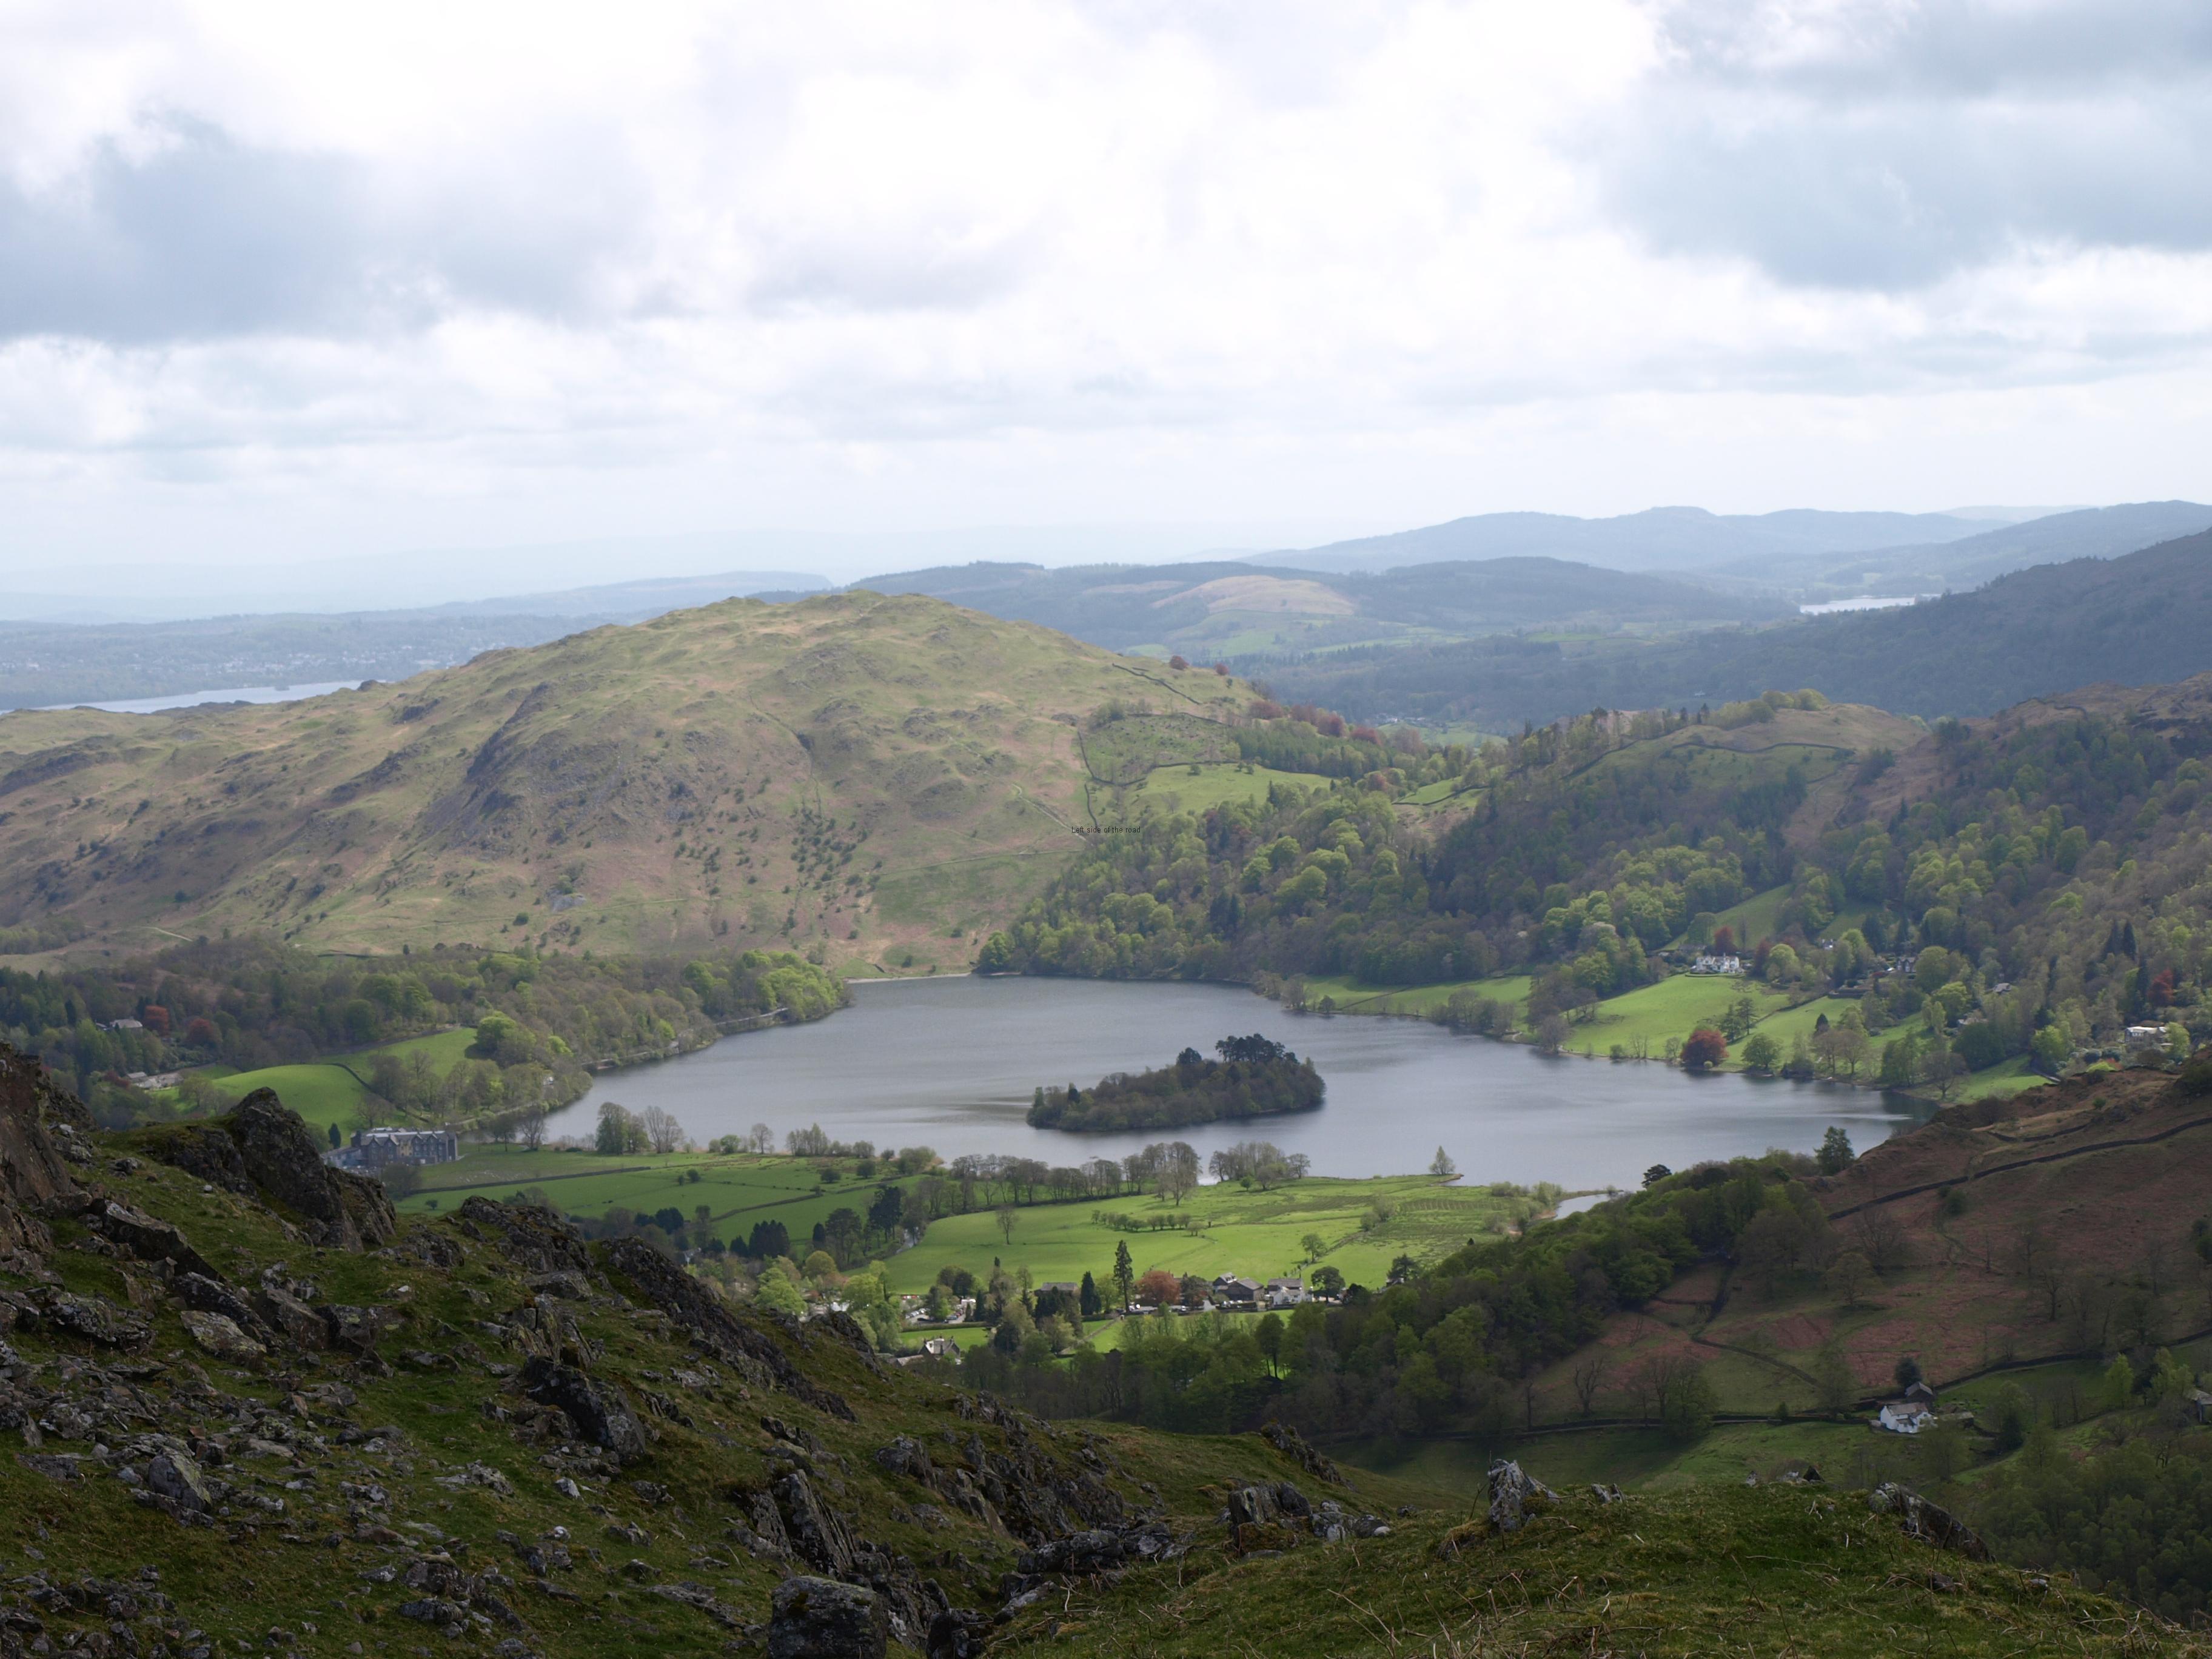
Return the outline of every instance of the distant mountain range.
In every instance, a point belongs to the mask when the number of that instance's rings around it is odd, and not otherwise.
[[[1720,515],[1693,507],[1668,507],[1603,520],[1535,513],[1498,513],[1461,518],[1443,524],[1303,550],[1256,555],[1254,562],[1280,568],[1345,573],[1381,571],[1417,563],[1520,556],[1571,559],[1623,571],[1688,571],[1713,569],[1748,558],[1827,554],[1869,549],[1929,544],[1972,537],[1992,528],[1992,521],[1951,514],[1792,509],[1758,515]]]
[[[2013,523],[1966,514],[1836,513],[1797,508],[1759,515],[1717,515],[1696,507],[1668,507],[1595,520],[1531,513],[1495,514],[1316,548],[1253,556],[1252,562],[1276,568],[1335,572],[1379,572],[1424,562],[1521,556],[1572,559],[1619,571],[1687,574],[1728,589],[1816,601],[1861,594],[1900,596],[1978,586],[2010,570],[2080,557],[2108,557],[2212,527],[2212,506],[2176,501],[2068,510]]]
[[[926,594],[1010,619],[1035,622],[1121,651],[1145,649],[1208,659],[1272,651],[1301,651],[1368,642],[1474,635],[1528,628],[1599,634],[1778,619],[1790,608],[1767,596],[1729,595],[1678,576],[1618,573],[1545,556],[1417,564],[1371,574],[1346,574],[1259,565],[1243,562],[1050,569],[1030,564],[975,564],[882,575],[856,585],[874,592]]]
[[[1831,698],[1923,716],[1978,714],[2101,681],[2130,686],[2177,681],[2212,669],[2212,533],[2200,533],[2112,559],[2087,558],[2012,572],[1978,589],[1896,610],[1821,617],[1772,628],[1712,630],[1648,642],[1621,639],[1559,641],[1511,637],[1316,655],[1295,663],[1243,665],[1267,678],[1278,696],[1323,703],[1362,720],[1412,718],[1505,729],[1601,707],[1634,708],[1729,702],[1776,689],[1815,688]]]

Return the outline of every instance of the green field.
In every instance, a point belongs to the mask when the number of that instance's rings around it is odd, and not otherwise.
[[[785,1157],[724,1156],[696,1152],[616,1158],[546,1149],[534,1152],[510,1148],[473,1148],[457,1162],[427,1170],[423,1186],[399,1206],[409,1212],[454,1208],[472,1194],[503,1200],[534,1189],[562,1212],[598,1218],[615,1206],[647,1214],[673,1206],[689,1218],[702,1204],[712,1212],[709,1233],[727,1239],[749,1234],[754,1221],[779,1219],[792,1231],[795,1248],[811,1236],[813,1226],[839,1207],[866,1208],[879,1183],[850,1178],[823,1183],[814,1162]]]
[[[1967,1077],[1962,1082],[1956,1098],[1966,1100],[2007,1097],[2042,1085],[2051,1080],[2031,1069],[2027,1055],[2018,1055]]]
[[[1093,808],[1103,822],[1109,817],[1109,805],[1117,803],[1120,813],[1131,818],[1147,813],[1200,813],[1233,802],[1265,801],[1272,784],[1308,791],[1328,788],[1333,781],[1319,775],[1279,771],[1253,763],[1230,763],[1157,767],[1139,784],[1123,789],[1092,788]]]
[[[1425,1017],[1458,992],[1465,991],[1516,1007],[1526,999],[1532,980],[1526,975],[1443,982],[1416,987],[1386,987],[1371,985],[1348,975],[1311,976],[1303,980],[1310,1007],[1325,996],[1334,1000],[1336,1012]]]
[[[1786,884],[1758,894],[1717,915],[1717,924],[1730,927],[1739,950],[1749,950],[1761,939],[1772,937],[1779,931],[1779,913],[1791,890]]]
[[[426,1053],[441,1074],[464,1056],[474,1038],[473,1031],[465,1028],[390,1043],[319,1061],[217,1074],[213,1067],[203,1073],[234,1103],[258,1088],[274,1089],[282,1101],[319,1131],[335,1124],[348,1132],[362,1115],[368,1091],[365,1082],[372,1059],[380,1053],[404,1058],[414,1052]]]
[[[1667,1038],[1684,1038],[1700,1025],[1717,1025],[1733,1003],[1747,992],[1765,1018],[1787,1006],[1786,997],[1752,981],[1734,977],[1678,975],[1599,1003],[1572,1019],[1568,1047],[1575,1053],[1590,1052],[1605,1058],[1615,1044],[1632,1051],[1638,1040],[1645,1042],[1652,1057],[1662,1056]]]
[[[1086,1270],[1102,1283],[1109,1273],[1117,1243],[1127,1241],[1139,1274],[1155,1267],[1210,1278],[1228,1271],[1258,1279],[1296,1273],[1304,1266],[1304,1235],[1318,1234],[1328,1245],[1322,1259],[1351,1281],[1379,1286],[1398,1254],[1432,1260],[1493,1229],[1516,1222],[1532,1209],[1531,1202],[1441,1183],[1425,1176],[1359,1180],[1307,1178],[1267,1192],[1203,1187],[1186,1199],[1182,1211],[1206,1218],[1206,1231],[1124,1232],[1092,1220],[1093,1211],[1144,1218],[1176,1213],[1153,1195],[1024,1207],[1017,1213],[1012,1240],[1004,1237],[990,1211],[951,1217],[933,1223],[920,1245],[893,1258],[889,1266],[893,1289],[918,1291],[933,1280],[941,1267],[956,1264],[984,1277],[995,1259],[1011,1268],[1026,1266],[1036,1280],[1079,1280]],[[1360,1220],[1380,1197],[1395,1210],[1380,1226],[1363,1232]]]

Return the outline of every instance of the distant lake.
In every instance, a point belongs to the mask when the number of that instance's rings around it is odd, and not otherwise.
[[[258,686],[216,689],[135,699],[47,706],[54,709],[84,708],[123,714],[148,714],[208,704],[241,702],[264,704],[307,699],[340,690],[355,689],[359,681],[306,683],[284,686]]]
[[[1542,1058],[1526,1046],[1500,1043],[1398,1018],[1295,1014],[1243,990],[1214,986],[993,976],[857,982],[850,1007],[819,1022],[741,1035],[673,1060],[601,1077],[584,1099],[550,1121],[553,1134],[588,1135],[602,1100],[667,1109],[700,1141],[768,1123],[778,1135],[817,1122],[836,1140],[928,1146],[947,1158],[967,1152],[1030,1156],[1056,1165],[1128,1154],[1152,1139],[1185,1139],[1203,1154],[1242,1139],[1263,1139],[1310,1157],[1315,1174],[1357,1176],[1425,1170],[1441,1144],[1468,1179],[1633,1188],[1654,1162],[1676,1167],[1781,1146],[1811,1151],[1830,1124],[1842,1124],[1862,1150],[1925,1118],[1926,1108],[1842,1085],[1686,1074],[1659,1064]],[[1314,1060],[1328,1086],[1327,1103],[1316,1112],[1164,1132],[1084,1135],[1029,1128],[1023,1118],[1038,1084],[1090,1085],[1106,1073],[1166,1063],[1185,1045],[1209,1053],[1220,1036],[1261,1031]]]

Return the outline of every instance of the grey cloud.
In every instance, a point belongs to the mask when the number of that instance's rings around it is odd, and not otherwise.
[[[1831,47],[1768,66],[1763,44],[1727,28],[1742,9],[1731,5],[1677,14],[1668,30],[1675,50],[1668,69],[1622,111],[1594,147],[1609,197],[1626,222],[1664,251],[1744,256],[1790,284],[1887,290],[1919,287],[2035,244],[2199,251],[2212,243],[2212,9],[2154,2],[2136,7],[2049,5],[2025,15],[1961,5],[1921,7],[1838,35]]]
[[[864,312],[957,311],[976,307],[1015,289],[1030,259],[1029,235],[983,239],[945,239],[932,246],[926,238],[909,243],[873,242],[864,238],[809,237],[770,242],[757,249],[758,267],[746,290],[749,301],[767,312],[815,310]]]
[[[362,165],[347,158],[242,146],[211,124],[173,116],[159,124],[158,143],[143,157],[111,141],[97,147],[77,173],[56,188],[33,192],[0,180],[0,339],[54,334],[131,345],[277,332],[349,334],[373,328],[421,326],[464,301],[556,315],[588,305],[595,261],[624,234],[629,212],[617,193],[568,175],[572,189],[557,205],[491,200],[395,201]]]

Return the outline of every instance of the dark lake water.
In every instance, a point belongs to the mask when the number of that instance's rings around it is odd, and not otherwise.
[[[667,1109],[700,1141],[768,1123],[778,1135],[817,1122],[835,1139],[930,1146],[948,1158],[965,1152],[1031,1156],[1058,1165],[1129,1153],[1150,1139],[1184,1139],[1205,1153],[1243,1139],[1264,1139],[1310,1157],[1315,1174],[1351,1176],[1421,1171],[1441,1144],[1469,1180],[1555,1181],[1569,1187],[1635,1186],[1648,1166],[1816,1146],[1829,1124],[1842,1124],[1862,1149],[1920,1121],[1911,1106],[1862,1089],[1723,1075],[1696,1078],[1658,1064],[1557,1059],[1404,1018],[1294,1014],[1243,990],[1212,986],[1018,978],[951,978],[857,983],[850,1007],[817,1023],[742,1035],[674,1060],[602,1077],[584,1100],[551,1120],[554,1134],[588,1134],[602,1100]],[[1316,1112],[1162,1133],[1084,1135],[1029,1128],[1023,1117],[1039,1083],[1091,1085],[1105,1073],[1164,1063],[1186,1045],[1208,1052],[1220,1036],[1261,1031],[1314,1060],[1328,1087],[1327,1103]]]

